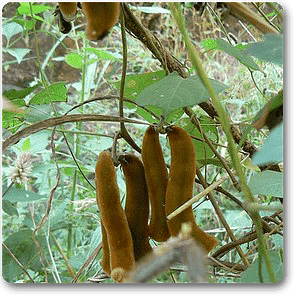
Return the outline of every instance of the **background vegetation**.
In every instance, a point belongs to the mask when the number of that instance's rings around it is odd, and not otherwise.
[[[6,100],[2,116],[4,140],[24,128],[53,117],[71,114],[109,116],[112,120],[71,122],[54,127],[48,126],[21,139],[3,151],[2,180],[2,234],[3,278],[9,282],[69,282],[73,281],[84,282],[101,274],[101,246],[100,215],[95,201],[94,172],[96,158],[100,151],[112,146],[115,133],[119,130],[119,100],[123,59],[121,30],[118,24],[107,38],[97,43],[87,41],[84,32],[84,16],[79,16],[72,31],[68,35],[60,34],[54,12],[55,3],[7,3],[3,10],[2,30],[3,38],[3,94]],[[260,217],[265,217],[263,235],[276,281],[281,279],[283,272],[283,223],[282,216],[283,178],[281,173],[268,170],[262,172],[256,164],[278,163],[282,172],[282,123],[271,130],[265,127],[257,129],[251,125],[271,98],[275,107],[282,104],[283,71],[282,64],[282,35],[278,36],[274,44],[251,25],[241,24],[215,5],[207,5],[202,15],[190,4],[186,3],[183,7],[187,30],[208,77],[215,80],[219,100],[224,106],[232,124],[237,125],[246,139],[261,151],[252,160],[246,151],[239,149],[239,157],[248,184],[255,198]],[[210,184],[226,174],[226,170],[192,122],[184,107],[189,106],[198,118],[203,131],[232,171],[233,167],[228,150],[228,141],[217,119],[213,119],[197,104],[208,99],[209,94],[201,99],[199,90],[187,88],[182,78],[173,73],[166,77],[161,65],[148,49],[132,35],[127,34],[127,61],[125,99],[124,117],[142,121],[138,124],[126,123],[126,127],[136,144],[140,147],[146,127],[143,123],[160,121],[154,117],[164,112],[167,122],[180,124],[194,137],[198,166],[206,182]],[[200,227],[218,238],[220,242],[209,262],[209,282],[271,282],[265,261],[258,259],[257,238],[249,212],[250,208],[240,205],[247,203],[242,192],[238,191],[229,179],[214,194],[218,211],[207,196],[194,204],[195,217]],[[195,74],[195,67],[191,64],[183,39],[166,3],[134,3],[132,9],[136,17],[155,34],[162,44],[178,61],[183,63],[191,75]],[[151,282],[191,282],[184,266],[176,265],[152,278]],[[260,8],[273,23],[282,28],[282,8],[278,5],[261,3]],[[163,100],[153,97],[153,83],[162,91],[174,91],[175,82],[179,84],[175,94],[180,96],[175,100],[172,95]],[[245,241],[240,245],[243,258],[231,244],[230,234],[219,217],[224,217],[235,239]],[[118,152],[134,152],[133,148],[123,139],[118,139]],[[123,175],[118,168],[118,181],[122,200],[125,194]],[[167,162],[171,162],[166,138],[160,137]],[[199,182],[195,186],[195,194],[204,189]],[[102,278],[100,282],[112,282],[108,278]],[[249,48],[249,44],[256,44],[257,48]],[[229,244],[227,251],[220,251]],[[268,56],[262,56],[267,48]]]

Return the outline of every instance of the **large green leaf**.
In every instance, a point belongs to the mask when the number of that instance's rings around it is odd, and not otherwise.
[[[206,51],[217,50],[222,50],[222,47],[218,44],[217,40],[219,39],[214,39],[208,38],[201,41],[200,44]],[[249,44],[237,44],[233,47],[239,50],[244,50],[248,48],[249,46]],[[224,48],[223,50],[225,51]],[[234,49],[233,51],[235,51]],[[228,54],[230,54],[229,52]]]
[[[12,202],[32,202],[36,201],[45,200],[46,197],[42,195],[40,195],[34,192],[30,191],[26,191],[25,189],[17,188],[13,186],[12,186],[7,193],[3,196],[3,200],[6,200]],[[4,187],[2,187],[3,192],[5,190],[7,189]]]
[[[271,195],[275,197],[283,197],[283,173],[267,170],[262,172],[254,174],[251,178],[249,184],[249,189],[250,187],[252,193],[255,194],[267,195]]]
[[[43,84],[39,83],[38,83],[34,85],[34,86],[19,90],[11,89],[13,90],[8,90],[3,92],[3,96],[7,98],[11,101],[14,106],[18,107],[22,107],[26,106],[26,103],[24,99],[29,95],[35,90]],[[17,131],[18,129],[18,125],[22,124],[24,119],[24,115],[20,113],[13,112],[8,110],[3,110],[2,113],[2,127],[13,132],[13,133]],[[26,109],[26,111],[25,120],[28,116],[28,112],[30,115],[30,109]],[[34,111],[34,116],[36,116],[38,112]]]
[[[252,68],[250,69],[261,71],[257,64],[254,62],[251,56],[233,46],[224,40],[220,38],[217,38],[216,41],[219,47],[228,54],[234,57],[247,67]]]
[[[262,147],[258,152],[254,154],[252,162],[253,165],[259,165],[271,163],[275,163],[282,162],[283,160],[283,123],[281,123],[272,130],[271,131],[269,136]]]
[[[257,258],[250,266],[242,275],[241,278],[241,282],[244,283],[260,283],[259,274],[259,263]],[[268,251],[269,256],[271,261],[272,268],[277,282],[278,282],[282,279],[283,273],[283,264],[280,256],[277,252],[273,251]],[[263,281],[263,283],[271,283],[271,282],[264,259],[262,259],[261,274]]]
[[[284,65],[283,64],[283,35],[281,34],[276,35],[270,34],[268,34],[264,36],[264,41],[251,44],[247,50],[247,52],[251,55],[263,60],[277,64],[280,66]]]
[[[148,87],[141,92],[137,98],[136,102],[142,106],[155,106],[160,108],[165,118],[169,117],[171,113],[179,108],[198,104],[209,99],[210,95],[200,79],[196,76],[192,76],[186,79],[179,76],[176,71]],[[215,80],[210,80],[210,81],[216,94],[223,91],[227,86]]]
[[[213,157],[215,158],[203,158],[197,159],[197,166],[200,168],[205,165],[214,165],[218,167],[224,168],[222,163],[220,162],[219,158]],[[226,161],[227,165],[230,165],[230,162],[228,161]]]
[[[252,222],[248,214],[243,210],[227,210],[225,213],[226,220],[227,220],[230,227],[237,227],[241,229],[244,227],[251,226],[252,224]]]
[[[124,92],[124,96],[129,99],[135,101],[141,92],[146,88],[156,83],[162,79],[165,75],[165,71],[161,70],[162,71],[158,71],[149,73],[134,75],[130,75],[126,77]],[[121,81],[119,81],[115,83],[116,88],[120,91],[120,89]]]

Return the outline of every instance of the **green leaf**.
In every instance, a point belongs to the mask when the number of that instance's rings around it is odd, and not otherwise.
[[[268,170],[259,173],[255,173],[251,178],[249,182],[249,189],[250,187],[252,193],[255,194],[267,195],[271,195],[275,197],[283,197],[283,173]]]
[[[215,39],[207,38],[209,39],[205,39],[200,42],[200,45],[206,49],[207,51],[214,50],[221,50],[221,47],[220,47]]]
[[[32,5],[32,9],[34,14],[39,14],[39,13],[53,9],[52,7],[46,5],[42,5],[38,4],[39,5]]]
[[[14,133],[18,128],[18,125],[21,125],[24,119],[24,114],[22,113],[18,113],[14,111],[3,109],[2,112],[2,127]],[[22,90],[10,90],[3,92],[3,96],[9,100],[14,106],[19,107],[24,107],[26,104],[24,100],[22,99],[24,98],[35,89],[37,85],[34,87]]]
[[[70,53],[65,56],[65,60],[67,64],[74,68],[82,69],[83,56],[82,55],[75,52],[72,53]]]
[[[29,29],[33,29],[34,26],[36,21],[35,19],[27,20],[16,19],[13,21],[21,25],[25,28],[31,30]]]
[[[35,105],[48,104],[52,102],[66,102],[66,98],[67,88],[66,89],[65,83],[61,82],[50,85],[44,89],[34,96],[31,98],[30,103],[31,105]]]
[[[18,260],[24,267],[25,269],[29,269],[35,271],[35,272],[42,271],[42,266],[38,255],[38,251],[34,242],[32,238],[32,230],[19,230],[21,231],[11,234],[4,242],[5,244]],[[22,269],[18,266],[14,260],[4,247],[2,245],[2,274],[4,279],[9,282],[13,282],[16,276],[22,273]],[[42,249],[46,249],[45,240],[41,236],[37,236],[37,240],[41,248]]]
[[[12,216],[16,215],[15,216],[19,217],[19,215],[17,210],[14,204],[8,201],[4,200],[2,202],[2,210],[7,214],[11,216]]]
[[[135,113],[137,114],[150,123],[158,122],[158,119],[154,118],[150,113],[139,107],[137,107]]]
[[[91,48],[87,48],[85,49],[86,53],[90,53],[95,54],[98,58],[100,60],[105,60],[118,61],[121,59],[118,57],[114,56],[106,51],[102,50],[103,49]]]
[[[242,275],[241,278],[241,282],[244,283],[260,283],[259,276],[259,263],[257,258],[250,266]],[[279,254],[277,252],[273,251],[268,251],[269,256],[271,261],[272,268],[276,279],[276,282],[278,282],[282,279],[283,273],[283,264]],[[271,282],[268,271],[267,270],[266,264],[264,259],[262,258],[261,274],[263,279],[263,283],[271,283]]]
[[[252,224],[252,222],[250,218],[246,212],[245,211],[237,210],[227,210],[225,213],[226,220],[227,220],[230,227],[237,227],[241,229],[244,227],[251,226]]]
[[[147,106],[152,105],[161,108],[162,112],[166,119],[170,116],[171,112],[179,108],[198,104],[207,100],[210,96],[207,90],[200,79],[196,76],[192,76],[186,79],[179,76],[176,71],[175,71],[158,82],[144,89],[138,96],[136,102],[142,106]],[[215,80],[210,80],[216,94],[224,90],[227,86]]]
[[[23,58],[31,51],[31,49],[23,48],[4,48],[3,51],[8,53],[16,58],[18,63],[21,63]]]
[[[2,113],[2,127],[12,132],[13,133],[15,133],[20,125],[22,124],[23,117],[20,115],[10,111],[3,110]],[[19,116],[16,118],[14,117]]]
[[[20,90],[16,90],[14,89],[3,92],[3,95],[14,102],[12,103],[18,106],[25,106],[25,102],[23,99],[28,95],[34,91],[36,89],[42,85],[43,84],[39,83],[31,87]],[[21,101],[14,101],[12,100],[19,99]]]
[[[249,49],[247,48],[251,45],[249,44],[236,44],[235,47],[236,49],[244,51],[244,50]]]
[[[124,96],[132,100],[136,100],[136,99],[139,95],[145,88],[150,86],[156,83],[165,77],[165,71],[161,70],[163,71],[158,71],[149,73],[134,75],[130,75],[126,77],[124,93]],[[119,81],[114,83],[117,89],[120,91],[120,89],[121,81]]]
[[[30,191],[26,191],[25,189],[17,188],[13,186],[9,189],[9,190],[3,197],[3,199],[12,202],[33,202],[43,200],[45,200],[46,196],[42,195],[40,195],[37,193]],[[2,186],[2,190],[4,190],[7,188],[3,187]]]
[[[31,15],[31,12],[30,7],[28,2],[24,3],[18,7],[17,11],[19,14],[30,15]],[[45,11],[53,9],[49,6],[43,5],[32,5],[32,10],[33,14],[38,14]]]
[[[219,159],[217,158],[199,158],[201,159],[197,159],[197,166],[200,168],[205,165],[215,165],[215,166],[223,168],[223,166]],[[229,166],[230,162],[227,161],[226,162]]]
[[[281,123],[272,130],[271,129],[270,134],[269,136],[262,147],[258,152],[253,155],[252,164],[253,165],[261,165],[271,163],[275,163],[282,162],[283,160],[283,123]]]
[[[220,48],[225,52],[230,55],[234,57],[238,60],[244,65],[254,70],[260,71],[262,72],[258,65],[254,62],[251,56],[246,54],[246,53],[236,48],[224,40],[220,38],[217,38],[216,41]]]
[[[30,149],[31,153],[44,152],[47,148],[49,145],[49,141],[51,137],[51,131],[47,130],[43,130],[29,136],[28,139],[30,142]]]
[[[88,65],[98,61],[108,60],[117,61],[121,59],[101,49],[93,48],[86,48],[85,51],[86,54],[94,54],[92,59],[88,59],[86,63]],[[66,63],[75,68],[81,69],[83,64],[84,58],[84,54],[76,52],[73,52],[66,55],[65,58]],[[94,58],[96,54],[97,58]]]
[[[98,245],[100,240],[102,240],[102,235],[101,228],[100,224],[93,233],[91,237],[91,242],[90,240],[89,248],[87,252],[87,256],[91,255],[91,254],[95,249]]]
[[[247,50],[249,54],[258,58],[265,61],[277,64],[277,65],[282,66],[283,64],[283,35],[281,34],[276,35],[272,34],[268,34],[264,36],[264,41],[251,44]]]
[[[263,108],[261,108],[254,118],[252,123],[254,123],[260,119],[263,115],[264,114],[268,113],[282,105],[283,105],[283,89],[282,89],[265,104]]]
[[[138,10],[144,13],[159,14],[157,13],[164,14],[170,14],[170,10],[162,8],[163,7],[151,6],[152,7],[140,6],[142,7],[131,6],[131,8]]]
[[[35,85],[35,86],[20,90],[10,90],[3,92],[3,96],[9,99],[12,103],[14,105],[18,107],[22,107],[26,106],[26,104],[24,100],[24,98],[34,91],[37,87],[41,86],[41,82]],[[21,125],[25,117],[21,114],[6,110],[2,110],[2,126],[8,130],[9,130],[14,133],[18,128],[18,125]]]
[[[22,145],[22,149],[23,151],[27,151],[30,150],[31,145],[30,138],[28,138],[25,140],[24,141]]]
[[[10,23],[6,23],[2,24],[2,34],[5,36],[9,44],[11,37],[21,32],[23,32],[23,27],[19,24],[15,22],[8,22]]]

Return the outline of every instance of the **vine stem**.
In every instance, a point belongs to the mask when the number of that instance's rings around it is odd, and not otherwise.
[[[233,139],[230,129],[230,123],[225,110],[217,98],[211,84],[206,75],[196,51],[188,35],[185,25],[180,3],[170,3],[169,6],[173,16],[174,17],[185,42],[191,61],[195,69],[197,74],[209,92],[211,99],[219,116],[219,120],[226,135],[228,143],[228,150],[236,173],[240,180],[241,187],[246,201],[250,203],[255,203],[255,200],[247,184],[246,177],[244,173],[239,159],[238,152]],[[269,255],[268,254],[265,241],[263,237],[263,230],[260,217],[258,211],[252,211],[251,213],[252,219],[256,227],[259,244],[259,255],[264,257],[269,275],[272,282],[276,282],[276,280],[272,267]]]
[[[126,32],[125,27],[124,10],[124,6],[125,5],[121,4],[121,13],[120,17],[121,29],[122,42],[123,48],[122,50],[123,58],[122,72],[121,79],[120,91],[119,106],[119,115],[122,119],[124,116],[124,99],[125,83],[126,79],[127,59],[127,49]],[[140,147],[138,146],[129,134],[125,126],[124,122],[120,122],[120,133],[123,138],[138,152],[140,153],[141,151]]]
[[[100,121],[109,122],[123,122],[140,124],[145,125],[149,125],[149,123],[138,120],[131,119],[127,118],[122,118],[114,116],[94,114],[74,114],[72,115],[68,115],[55,117],[51,118],[38,122],[32,124],[27,127],[20,130],[15,133],[7,138],[2,144],[2,151],[3,153],[9,149],[13,145],[20,141],[21,138],[25,138],[30,135],[46,129],[50,127],[60,125],[65,123],[85,121],[95,121],[102,122]]]

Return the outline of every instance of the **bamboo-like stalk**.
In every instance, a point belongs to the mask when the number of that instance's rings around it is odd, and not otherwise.
[[[234,142],[230,129],[230,124],[225,110],[217,98],[211,84],[206,75],[196,51],[188,35],[184,22],[184,18],[181,9],[180,3],[170,3],[169,6],[171,10],[172,14],[176,21],[183,37],[192,63],[195,68],[197,74],[200,78],[208,91],[219,117],[220,122],[227,138],[228,144],[228,151],[232,160],[233,165],[240,180],[241,187],[243,191],[246,201],[252,203],[256,202],[247,184],[245,175],[240,162],[237,149]],[[264,257],[269,275],[272,282],[276,282],[276,280],[272,267],[269,255],[268,255],[265,241],[263,235],[262,224],[258,212],[251,212],[252,219],[256,227],[259,243],[259,253],[261,257]]]

